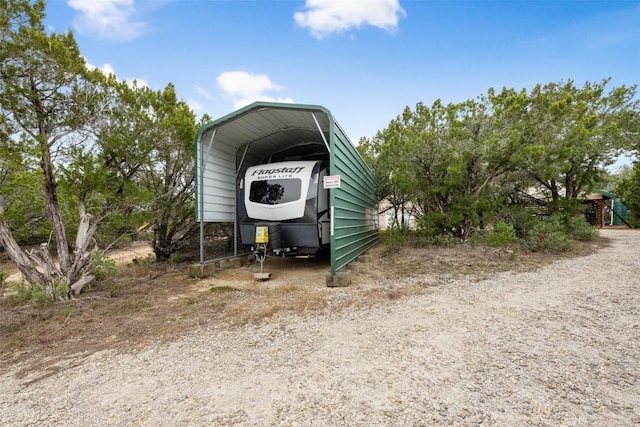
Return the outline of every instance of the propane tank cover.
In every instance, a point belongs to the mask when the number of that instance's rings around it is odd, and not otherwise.
[[[269,241],[269,227],[267,226],[256,226],[256,230],[255,241],[256,244],[267,244]]]

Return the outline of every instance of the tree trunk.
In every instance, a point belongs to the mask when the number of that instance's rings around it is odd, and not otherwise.
[[[46,198],[46,202],[51,220],[53,225],[53,230],[56,240],[57,254],[62,271],[66,270],[70,267],[69,251],[64,224],[61,217],[53,168],[49,151],[47,146],[43,155],[41,165],[44,175]]]
[[[78,280],[70,286],[70,292],[74,293],[73,294],[73,295],[77,295],[81,292],[85,285],[86,285],[92,282],[95,278],[95,276],[91,274],[87,274],[85,275],[84,275]]]
[[[49,251],[48,244],[43,243],[38,250],[25,251],[18,245],[5,221],[0,221],[0,242],[7,252],[27,282],[31,284],[39,283],[46,288],[48,294],[52,299],[65,297],[54,293],[56,282],[60,281],[68,286],[69,292],[67,296],[80,294],[83,287],[95,279],[90,266],[92,254],[98,250],[97,246],[92,250],[88,250],[89,243],[96,230],[95,224],[91,227],[90,222],[91,216],[85,212],[84,203],[80,202],[79,206],[80,216],[76,249],[72,256],[68,258],[67,268],[65,269],[54,260]]]
[[[45,278],[42,273],[37,270],[31,258],[22,250],[13,237],[8,225],[5,221],[0,221],[0,242],[21,273],[25,280],[29,283],[44,282]]]
[[[552,179],[550,182],[549,189],[551,190],[552,200],[555,201],[559,200],[560,196],[559,195],[559,190],[558,190],[556,181]]]
[[[70,290],[75,295],[79,294],[85,285],[89,283],[95,278],[92,273],[90,266],[92,256],[98,249],[96,244],[92,250],[88,249],[97,228],[97,222],[92,225],[91,220],[92,216],[86,212],[84,199],[80,199],[78,203],[78,208],[80,220],[78,227],[76,240],[75,249],[71,257],[71,263],[66,273],[67,279],[66,281]]]
[[[566,192],[565,197],[567,200],[576,198],[575,189],[576,185],[575,184],[574,173],[573,173],[575,165],[572,164],[571,168],[566,172],[565,177],[565,190]]]
[[[54,291],[58,282],[65,282],[62,273],[59,268],[55,263],[49,252],[48,245],[49,244],[43,243],[38,250],[30,250],[27,253],[32,261],[37,267],[42,277],[40,284],[44,286],[47,292],[47,295],[53,300],[60,298],[65,299],[66,296],[60,295],[56,295]]]
[[[462,227],[460,235],[462,242],[467,242],[471,231],[472,225],[472,221],[470,217],[469,216],[465,216],[464,218]]]

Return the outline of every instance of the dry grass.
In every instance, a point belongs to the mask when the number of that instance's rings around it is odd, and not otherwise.
[[[362,310],[375,305],[401,301],[404,297],[426,292],[434,285],[461,278],[480,280],[506,270],[522,271],[534,269],[561,257],[581,256],[607,244],[606,240],[600,239],[593,242],[579,244],[574,252],[568,255],[538,254],[468,246],[415,248],[402,247],[391,250],[380,245],[370,251],[371,262],[360,267],[361,272],[353,277],[352,285],[345,288],[328,288],[325,281],[329,266],[328,260],[305,260],[270,258],[265,262],[265,270],[272,273],[271,279],[264,282],[255,281],[252,274],[260,270],[257,264],[246,264],[239,268],[218,271],[213,278],[191,279],[188,274],[188,264],[176,265],[126,262],[119,266],[118,274],[109,280],[95,284],[73,301],[40,306],[17,302],[5,296],[0,307],[0,356],[4,367],[23,362],[24,373],[38,368],[46,376],[75,363],[79,355],[112,348],[125,350],[139,348],[149,343],[174,339],[189,330],[204,325],[229,327],[266,321],[275,316],[300,315],[319,315],[347,310]]]

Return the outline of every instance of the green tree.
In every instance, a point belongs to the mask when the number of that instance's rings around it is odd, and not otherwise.
[[[536,86],[529,95],[530,99],[527,122],[529,131],[525,138],[529,156],[522,167],[549,195],[553,201],[575,199],[584,191],[592,187],[601,180],[606,172],[605,168],[613,163],[616,157],[626,145],[629,135],[638,133],[637,112],[640,104],[636,97],[636,86],[627,87],[623,86],[608,90],[609,78],[597,83],[588,82],[581,88],[576,87],[573,81]]]
[[[517,151],[517,141],[510,140],[507,133],[501,132],[495,119],[491,114],[492,106],[487,97],[474,101],[445,105],[437,100],[430,108],[419,102],[413,112],[408,108],[381,133],[383,141],[380,150],[380,156],[392,159],[386,163],[391,180],[399,192],[407,196],[415,205],[420,207],[422,228],[430,235],[448,234],[461,240],[467,240],[473,227],[480,224],[495,202],[494,182],[513,167],[512,158]]]
[[[27,281],[44,287],[50,297],[62,296],[60,289],[65,288],[67,295],[78,292],[94,279],[91,257],[98,248],[93,238],[100,223],[126,203],[131,178],[140,167],[137,155],[130,161],[125,151],[108,146],[109,140],[97,138],[110,122],[110,111],[118,101],[114,77],[107,79],[100,71],[88,71],[72,34],[46,34],[43,23],[44,1],[0,0],[0,91],[3,95],[0,99],[2,145],[8,148],[5,153],[16,150],[22,154],[21,164],[42,184],[33,185],[34,191],[42,191],[47,217],[51,227],[51,238],[55,243],[55,251],[51,252],[48,242],[42,244],[39,250],[24,251],[14,238],[11,212],[16,212],[16,203],[26,200],[0,193],[0,241]],[[28,188],[18,172],[8,173],[16,191]],[[17,165],[16,160],[4,155],[3,165]]]
[[[35,244],[47,240],[49,236],[51,225],[46,213],[44,189],[40,174],[26,163],[22,157],[18,146],[9,140],[0,141],[0,211],[3,211],[1,217],[12,225],[12,233],[18,243],[22,245]]]
[[[606,169],[623,149],[634,149],[640,128],[635,86],[607,89],[609,79],[596,83],[587,83],[580,89],[573,82],[538,85],[530,92],[504,88],[500,92],[490,89],[487,94],[463,103],[445,105],[436,100],[430,108],[419,102],[413,111],[408,107],[373,139],[361,141],[360,152],[370,160],[386,197],[396,209],[409,204],[417,207],[423,229],[432,235],[447,234],[465,241],[474,227],[481,226],[506,203],[529,203],[537,200],[529,194],[531,188],[538,188],[543,195],[539,198],[555,201],[547,206],[552,209],[560,203],[575,210],[575,199],[584,191],[603,181]]]
[[[359,152],[370,167],[378,183],[378,199],[382,202],[380,214],[391,212],[393,216],[391,227],[405,229],[408,225],[408,219],[405,214],[415,214],[415,206],[410,198],[409,187],[403,186],[404,175],[395,173],[401,163],[407,161],[401,157],[400,150],[393,150],[400,147],[396,144],[391,144],[392,132],[389,127],[385,131],[379,132],[372,138],[361,138],[357,148]]]
[[[106,154],[108,159],[127,158],[130,163],[137,165],[137,169],[130,169],[130,181],[136,184],[129,188],[131,205],[124,207],[120,215],[106,219],[101,231],[104,240],[108,241],[122,234],[134,234],[141,227],[151,231],[151,244],[157,260],[165,260],[178,250],[199,230],[193,213],[194,207],[193,143],[197,128],[194,114],[185,102],[178,99],[173,85],[169,84],[164,90],[156,91],[147,87],[120,83],[117,87],[119,102],[114,105],[108,125],[102,131],[100,139],[106,141]],[[207,115],[203,120],[209,120]]]
[[[629,220],[636,228],[640,223],[640,161],[636,161],[632,166],[625,169],[622,173],[616,185],[616,193],[624,202],[630,216]]]
[[[199,229],[194,216],[194,200],[193,143],[197,129],[195,115],[184,101],[178,100],[174,86],[170,84],[163,90],[151,94],[151,111],[154,145],[142,175],[142,184],[154,196],[150,205],[151,227],[153,232],[152,247],[157,260],[167,259],[184,245]]]

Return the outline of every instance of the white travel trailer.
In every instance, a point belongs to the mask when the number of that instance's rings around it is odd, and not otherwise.
[[[239,227],[242,245],[255,250],[256,227],[268,226],[269,231],[267,253],[279,255],[314,256],[330,244],[329,192],[323,185],[324,177],[329,173],[325,162],[309,160],[307,161],[288,161],[256,165],[247,168],[244,177],[240,182],[238,194]]]

